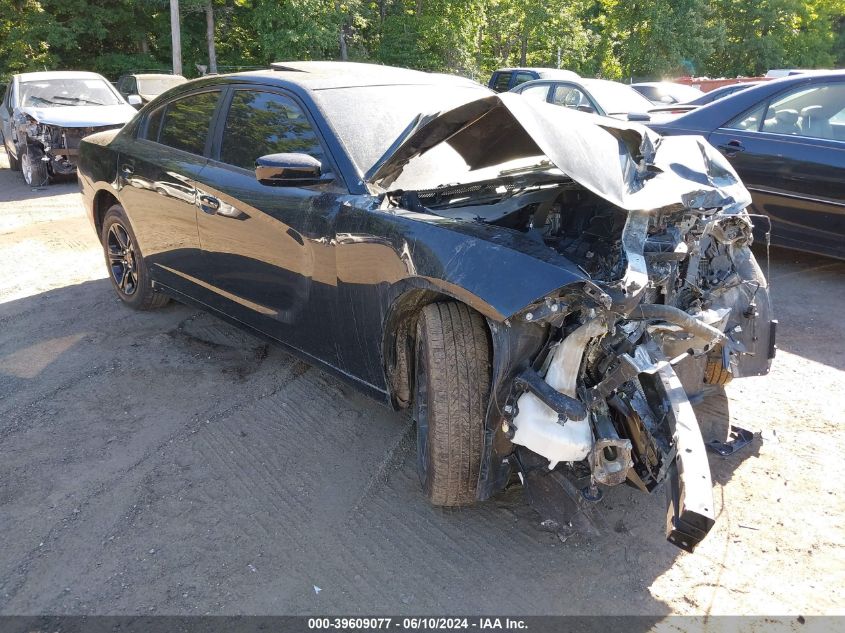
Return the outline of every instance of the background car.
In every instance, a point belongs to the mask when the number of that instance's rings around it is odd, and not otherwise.
[[[651,101],[655,105],[667,104],[685,103],[699,97],[703,94],[702,91],[691,86],[669,82],[640,82],[631,84],[631,87]]]
[[[533,98],[584,112],[632,120],[649,120],[648,112],[653,106],[651,102],[629,86],[616,82],[598,79],[579,78],[570,80],[535,80],[522,84],[511,90],[528,98]]]
[[[541,68],[502,68],[493,72],[491,78],[488,83],[488,88],[496,92],[506,92],[523,83],[537,79],[577,79],[579,76],[575,72],[563,69]]]
[[[181,75],[161,73],[134,73],[121,76],[116,85],[122,96],[134,107],[139,108],[170,88],[184,83],[188,80]]]
[[[135,115],[135,111],[106,79],[98,74],[86,72],[38,72],[14,75],[5,93],[0,110],[0,126],[11,169],[21,169],[25,182],[31,186],[40,186],[48,183],[53,176],[75,174],[79,143],[84,136],[96,132],[121,127]]]
[[[689,102],[684,103],[680,103],[650,109],[649,112],[656,115],[677,114],[688,112],[722,98],[760,84],[766,82],[756,81],[725,85],[718,87],[702,94]]]
[[[778,245],[845,259],[845,71],[819,74],[802,74],[768,82],[739,92],[666,122],[649,125],[663,135],[699,134],[705,137],[728,158],[752,194],[754,212],[768,217],[772,223],[771,242]],[[758,222],[757,237],[768,223]]]
[[[719,87],[704,93],[694,99],[686,102],[686,105],[702,106],[727,96],[760,84],[765,82],[757,81],[752,82],[745,82],[727,85]]]

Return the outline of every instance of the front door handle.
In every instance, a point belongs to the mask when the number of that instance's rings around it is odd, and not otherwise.
[[[201,194],[198,199],[200,209],[205,213],[212,215],[216,214],[220,207],[220,201],[214,197],[205,194]]]
[[[127,177],[131,176],[134,172],[134,164],[130,163],[123,163],[120,167],[120,171],[123,176]]]
[[[737,153],[746,150],[742,143],[738,140],[732,140],[724,144],[718,145],[718,149],[722,151],[727,156],[733,156]]]

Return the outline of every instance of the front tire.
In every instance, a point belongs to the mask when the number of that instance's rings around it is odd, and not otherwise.
[[[168,303],[168,297],[154,290],[146,264],[141,253],[134,233],[121,205],[113,205],[107,212],[104,218],[101,240],[112,286],[120,299],[128,306],[137,310],[148,310],[162,307]]]
[[[43,161],[39,151],[27,145],[21,152],[21,169],[24,180],[27,185],[31,187],[40,187],[49,184],[49,173],[46,163]]]
[[[457,301],[427,305],[418,318],[416,334],[414,412],[417,429],[418,470],[423,490],[432,504],[440,506],[458,506],[472,504],[475,500],[482,454],[485,418],[488,404],[491,379],[491,347],[486,326],[480,314]]]

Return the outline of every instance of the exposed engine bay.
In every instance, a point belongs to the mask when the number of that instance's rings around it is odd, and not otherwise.
[[[121,125],[89,127],[62,127],[40,123],[21,112],[19,124],[19,138],[26,138],[28,148],[33,154],[33,159],[45,162],[50,176],[57,175],[70,175],[75,173],[80,141],[86,136],[102,131],[113,129],[120,129]]]
[[[775,330],[766,281],[751,253],[752,223],[744,208],[751,199],[728,164],[705,141],[689,137],[665,139],[611,126],[596,142],[614,139],[596,152],[609,165],[621,165],[616,179],[609,179],[600,162],[587,163],[592,148],[583,146],[579,157],[557,128],[552,135],[532,129],[547,111],[523,112],[524,104],[505,102],[510,115],[495,107],[496,126],[514,129],[513,118],[547,157],[477,182],[388,191],[382,207],[494,226],[521,233],[577,265],[591,281],[542,298],[505,322],[507,329],[543,328],[543,344],[497,401],[495,437],[490,441],[494,462],[502,456],[520,473],[532,498],[537,490],[560,496],[562,511],[555,516],[559,524],[591,526],[589,504],[601,498],[601,488],[627,483],[647,493],[665,481],[668,500],[666,538],[677,546],[691,552],[712,527],[715,518],[709,467],[699,426],[690,401],[736,377],[767,374],[775,349]],[[471,128],[487,115],[473,111],[474,122],[462,129],[445,120],[439,133],[470,164],[496,164],[484,154],[497,152],[497,145],[480,152],[470,142],[485,137]],[[439,137],[436,131],[409,136],[407,155],[376,172],[389,184],[396,179],[410,156],[421,155]],[[550,504],[542,501],[536,505],[543,513]],[[552,474],[555,479],[538,479],[537,474]],[[684,150],[693,158],[681,162]]]
[[[752,239],[752,223],[744,211],[726,213],[719,209],[677,209],[653,212],[626,212],[565,178],[554,184],[544,180],[521,188],[516,179],[425,191],[399,193],[394,202],[403,208],[464,220],[488,223],[527,233],[580,266],[596,284],[591,298],[580,292],[549,298],[519,315],[519,319],[548,328],[546,344],[529,369],[518,377],[504,410],[501,431],[513,444],[544,458],[543,468],[569,471],[573,479],[589,478],[582,494],[593,501],[602,495],[598,486],[614,486],[627,482],[647,493],[677,474],[679,447],[683,446],[687,472],[694,458],[698,463],[697,485],[704,499],[696,505],[692,494],[674,501],[668,537],[674,544],[691,551],[713,524],[712,492],[704,448],[689,399],[739,376],[766,373],[774,351],[766,283],[748,248]]]

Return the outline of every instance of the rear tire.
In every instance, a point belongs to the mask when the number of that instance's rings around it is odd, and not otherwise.
[[[457,302],[445,302],[425,306],[417,321],[415,366],[414,416],[417,426],[418,471],[424,492],[432,504],[440,506],[457,506],[475,503],[483,445],[484,424],[488,403],[491,378],[491,348],[486,326],[480,314]]]
[[[148,269],[138,246],[136,237],[121,205],[117,204],[110,207],[104,218],[101,239],[103,245],[105,258],[113,287],[119,298],[128,306],[137,310],[148,310],[160,308],[169,303],[169,297],[154,290]]]

